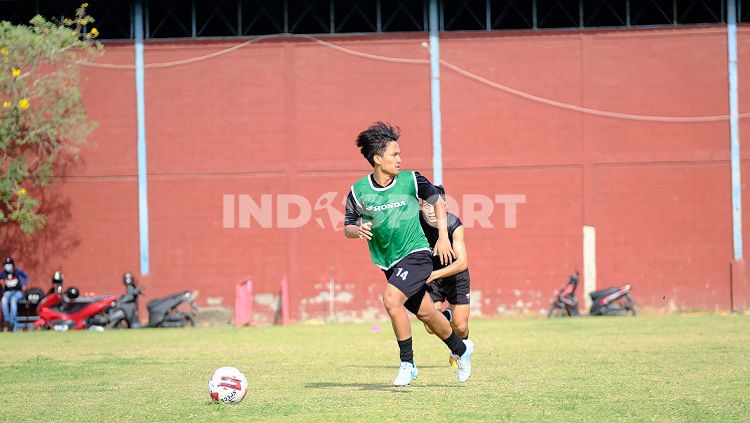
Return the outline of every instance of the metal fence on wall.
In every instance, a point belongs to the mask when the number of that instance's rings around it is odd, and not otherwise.
[[[406,32],[427,31],[428,0],[268,0],[144,0],[145,38],[181,38],[236,37],[280,33],[323,34]],[[497,31],[501,30],[583,28],[709,24],[726,23],[726,1],[721,0],[445,0],[439,0],[440,27],[442,31]],[[97,19],[96,25],[104,39],[133,39],[133,0],[89,1],[89,13]],[[0,0],[0,19],[18,23],[26,22],[37,13],[49,18],[69,17],[82,0]],[[739,22],[750,22],[750,0],[740,0],[737,12]]]

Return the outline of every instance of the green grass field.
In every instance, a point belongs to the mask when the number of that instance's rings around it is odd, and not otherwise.
[[[688,316],[613,318],[476,320],[471,323],[472,337],[477,344],[472,378],[464,385],[457,383],[455,372],[448,366],[446,347],[415,324],[414,349],[420,376],[409,388],[390,387],[398,366],[398,350],[388,323],[379,323],[383,330],[371,331],[371,324],[245,328],[215,328],[62,333],[40,332],[0,335],[0,420],[7,421],[382,421],[748,421],[750,417],[750,316]],[[251,389],[242,404],[231,406],[212,403],[207,393],[207,379],[215,368],[227,365],[238,367],[247,375]]]

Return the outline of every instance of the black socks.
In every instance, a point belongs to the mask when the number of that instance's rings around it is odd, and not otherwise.
[[[466,352],[466,347],[462,339],[456,334],[454,329],[451,334],[448,338],[444,339],[443,341],[449,348],[454,355],[461,356]]]
[[[402,341],[397,341],[400,351],[400,362],[408,362],[414,364],[413,359],[412,339],[411,337],[407,339]]]
[[[466,346],[462,339],[457,334],[454,329],[450,336],[442,341],[448,346],[452,353],[458,356],[462,356],[466,351]],[[400,351],[400,362],[408,362],[414,364],[412,344],[412,337],[401,341],[397,341]]]

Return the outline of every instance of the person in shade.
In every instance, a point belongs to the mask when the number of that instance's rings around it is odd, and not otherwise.
[[[12,330],[14,326],[18,309],[18,302],[23,298],[24,294],[23,290],[28,284],[28,275],[23,270],[16,268],[14,260],[8,256],[5,260],[3,270],[0,278],[3,282],[3,291],[1,303],[3,320],[5,330]]]

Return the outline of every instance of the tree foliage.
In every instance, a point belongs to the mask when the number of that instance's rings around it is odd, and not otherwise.
[[[94,39],[99,35],[96,28],[86,29],[94,21],[86,12],[87,3],[75,10],[74,17],[51,21],[37,15],[26,25],[14,25],[6,21],[0,22],[0,138],[0,221],[4,224],[17,223],[25,233],[31,233],[46,226],[46,216],[38,212],[39,202],[37,198],[43,189],[53,182],[56,170],[77,157],[79,150],[96,124],[88,120],[82,101],[80,87],[82,83],[78,63],[100,53],[101,45]]]

